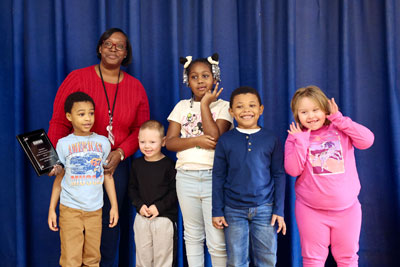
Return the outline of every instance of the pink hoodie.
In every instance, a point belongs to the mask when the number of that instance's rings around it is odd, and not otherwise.
[[[354,154],[354,147],[361,149],[367,149],[374,143],[374,134],[367,128],[353,121],[349,117],[345,117],[339,112],[327,117],[332,123],[317,130],[309,132],[306,130],[301,133],[297,133],[293,135],[289,134],[285,146],[285,169],[288,174],[295,177],[298,176],[295,185],[296,198],[304,204],[316,209],[331,210],[342,210],[351,206],[356,200],[360,190],[360,184],[358,176]]]

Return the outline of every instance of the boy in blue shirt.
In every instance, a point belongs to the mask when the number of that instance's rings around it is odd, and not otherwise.
[[[283,216],[284,216],[285,175],[283,163],[283,151],[277,138],[271,133],[257,124],[264,107],[261,103],[261,99],[257,91],[250,87],[240,87],[233,91],[230,100],[230,112],[236,121],[238,127],[224,134],[219,138],[215,152],[212,185],[212,206],[213,226],[219,229],[224,229],[228,261],[227,266],[249,266],[249,247],[251,251],[251,262],[256,266],[275,266],[276,262],[277,242],[277,233],[281,232],[286,235],[286,227]]]
[[[59,158],[65,169],[61,170],[60,166],[55,167],[56,178],[53,184],[48,216],[48,226],[53,231],[60,231],[61,249],[60,266],[99,266],[100,258],[100,245],[102,225],[103,183],[111,203],[109,227],[114,227],[118,221],[118,208],[113,177],[104,173],[103,165],[111,149],[110,143],[106,137],[90,132],[94,122],[94,113],[95,105],[93,99],[88,95],[82,92],[75,92],[68,96],[64,105],[66,116],[73,126],[73,133],[59,140],[56,148]],[[57,215],[55,210],[60,198],[59,217],[59,229],[57,225]]]

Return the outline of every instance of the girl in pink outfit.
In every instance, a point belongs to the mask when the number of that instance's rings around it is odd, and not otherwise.
[[[361,149],[367,149],[373,144],[374,136],[370,130],[363,126],[342,115],[334,99],[328,99],[321,89],[315,86],[308,86],[297,90],[291,101],[291,107],[296,123],[291,123],[288,137],[285,146],[285,169],[288,174],[297,178],[295,185],[296,198],[295,207],[295,213],[300,235],[304,267],[311,266],[324,266],[329,250],[329,246],[338,266],[358,266],[358,248],[361,225],[361,206],[358,200],[360,186],[354,154],[354,147]]]

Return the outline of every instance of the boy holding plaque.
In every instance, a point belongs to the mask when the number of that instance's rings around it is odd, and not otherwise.
[[[48,216],[48,226],[53,231],[60,231],[61,249],[60,266],[99,266],[100,258],[100,247],[102,224],[103,182],[111,204],[109,227],[114,227],[118,221],[118,208],[113,177],[104,173],[103,166],[110,151],[111,147],[107,138],[90,131],[94,123],[94,113],[95,105],[93,99],[84,92],[75,92],[68,96],[65,102],[64,107],[67,119],[71,122],[74,130],[71,134],[59,140],[56,149],[61,162],[66,167],[60,172],[60,166],[56,167],[58,173],[53,184]],[[60,198],[59,213],[59,229],[57,223],[56,207]]]

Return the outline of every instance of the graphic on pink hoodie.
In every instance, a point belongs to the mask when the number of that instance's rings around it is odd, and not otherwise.
[[[321,175],[328,174],[335,174],[344,173],[345,169],[344,168],[343,153],[342,148],[340,142],[340,137],[336,131],[330,131],[323,136],[318,135],[313,137],[310,141],[309,155],[310,161],[312,165],[312,173]]]

